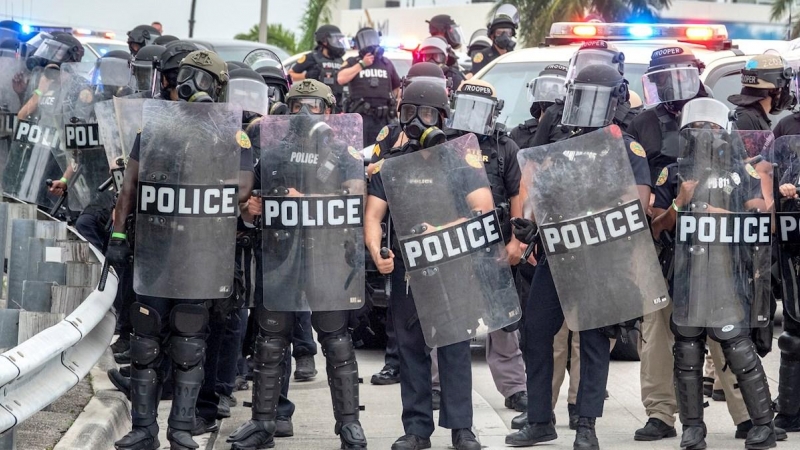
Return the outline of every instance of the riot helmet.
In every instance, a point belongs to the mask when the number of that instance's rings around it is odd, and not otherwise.
[[[733,123],[735,120],[735,112],[730,110],[728,106],[718,100],[708,97],[702,97],[686,103],[681,111],[680,118],[680,129],[689,128],[710,128],[731,131]]]
[[[331,58],[341,58],[345,53],[349,47],[349,43],[346,37],[341,32],[339,28],[334,25],[327,24],[319,27],[315,33],[315,39],[318,45],[318,48],[325,48]]]
[[[28,69],[32,69],[38,66],[43,67],[51,64],[58,65],[67,62],[80,62],[84,54],[84,49],[81,43],[75,37],[70,34],[61,32],[54,32],[51,39],[45,39],[37,49],[33,56],[27,60]]]
[[[39,32],[24,43],[25,48],[24,52],[24,56],[28,58],[32,57],[45,40],[54,38],[51,34],[46,32]]]
[[[602,64],[607,65],[616,69],[620,75],[624,75],[624,64],[625,56],[612,44],[601,40],[584,42],[569,60],[567,79],[567,83],[571,82],[581,70],[589,65]]]
[[[447,128],[483,135],[490,135],[494,131],[496,120],[503,106],[503,101],[497,99],[494,87],[486,81],[472,78],[463,82],[453,96],[450,116],[446,122]]]
[[[156,38],[151,45],[159,45],[164,46],[169,43],[172,42],[179,40],[179,38],[175,36],[171,35],[163,35]]]
[[[528,100],[532,103],[540,103],[541,111],[552,105],[557,100],[562,100],[566,95],[566,77],[568,69],[564,64],[549,64],[539,74],[539,76],[530,81],[527,85]]]
[[[759,100],[768,96],[772,99],[769,114],[777,114],[781,111],[794,106],[796,100],[791,91],[791,83],[794,77],[794,71],[781,56],[772,54],[755,55],[743,67],[741,79],[743,88],[739,97],[751,96]],[[739,105],[745,102],[731,102]]]
[[[229,71],[236,69],[245,68],[249,69],[252,67],[250,67],[246,64],[242,62],[236,61],[226,61],[226,64]]]
[[[644,99],[644,105],[651,106],[662,103],[671,111],[677,112],[690,100],[696,97],[700,90],[700,75],[706,66],[698,60],[690,49],[677,46],[672,46],[655,50],[652,54],[648,69],[642,77]]]
[[[181,62],[185,56],[199,49],[194,43],[178,40],[165,45],[165,49],[156,60],[156,68],[158,72],[156,78],[159,82],[159,86],[161,98],[167,100],[171,99],[171,91],[177,88],[178,83],[177,78],[178,70]]]
[[[410,83],[420,80],[426,80],[437,84],[446,89],[449,94],[450,85],[450,81],[445,77],[441,67],[436,64],[429,62],[420,62],[411,66],[407,74],[401,81],[401,99],[403,95],[402,92]]]
[[[177,92],[180,99],[190,102],[213,102],[218,101],[229,79],[227,66],[220,56],[213,52],[205,50],[198,50],[187,55],[180,63],[177,78]]]
[[[429,21],[425,21],[429,24],[429,31],[432,36],[440,36],[444,38],[449,46],[455,49],[460,49],[465,40],[461,27],[448,15],[444,14],[433,16]]]
[[[294,83],[286,96],[286,101],[290,114],[299,114],[318,115],[325,114],[327,110],[333,108],[336,102],[335,97],[329,87],[323,83],[313,79],[305,79],[297,83]]]
[[[519,13],[516,7],[508,4],[502,4],[496,10],[491,21],[487,26],[488,32],[488,36],[497,48],[508,51],[513,51],[516,45],[516,41],[512,38],[517,35],[515,34],[519,24]]]
[[[362,57],[367,54],[371,53],[376,55],[376,57],[382,56],[383,49],[380,45],[380,34],[372,28],[367,27],[359,30],[355,37],[355,43],[356,47],[359,51],[359,55]]]
[[[447,63],[448,48],[449,48],[445,39],[439,36],[431,36],[422,41],[421,45],[419,47],[413,54],[413,63],[415,64],[421,62],[431,62],[443,66]]]
[[[244,115],[243,122],[248,123],[258,116],[262,116],[267,114],[269,110],[269,96],[268,87],[261,76],[251,68],[235,68],[230,71],[230,79],[227,84],[224,97],[225,102],[235,104],[241,106]]]
[[[489,38],[486,29],[479,29],[473,33],[470,39],[467,51],[468,56],[471,58],[477,53],[492,47],[493,43]]]
[[[127,40],[130,51],[133,56],[142,48],[148,45],[152,45],[157,38],[161,36],[157,29],[149,25],[139,25],[127,33],[128,38]]]
[[[20,40],[20,38],[23,34],[23,28],[21,24],[13,20],[4,20],[0,22],[0,41],[7,39],[13,39]]]
[[[444,120],[450,116],[450,110],[447,92],[440,82],[432,80],[428,77],[421,77],[413,79],[403,90],[399,108],[399,121],[404,133],[410,140],[409,145],[416,148],[425,148],[442,143],[446,138],[441,130]]]
[[[17,58],[19,55],[24,45],[22,42],[14,38],[7,38],[0,41],[0,58]]]
[[[609,125],[613,120],[618,105],[628,100],[628,87],[627,82],[616,68],[607,64],[591,64],[582,68],[567,86],[567,92],[562,119],[563,125],[587,128],[599,128]]]
[[[132,87],[139,92],[153,92],[154,81],[156,72],[154,68],[154,63],[165,52],[165,47],[160,45],[150,45],[141,49],[136,55],[134,59],[131,63],[131,67]]]

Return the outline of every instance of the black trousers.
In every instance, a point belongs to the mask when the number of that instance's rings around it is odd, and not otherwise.
[[[431,436],[435,428],[433,419],[431,369],[430,349],[426,345],[411,290],[406,288],[405,271],[401,260],[395,259],[395,270],[392,275],[392,294],[389,300],[392,306],[392,316],[397,342],[400,366],[400,376],[402,407],[402,420],[405,433],[427,438]],[[438,348],[437,353],[439,365],[442,401],[439,417],[439,425],[444,428],[457,429],[472,427],[473,412],[472,407],[472,383],[470,345],[469,340]]]
[[[564,319],[563,313],[548,264],[544,263],[536,267],[524,315],[525,319],[523,332],[525,345],[524,354],[527,370],[528,410],[528,419],[530,423],[543,423],[550,422],[552,418],[553,345],[554,337],[562,326]],[[583,417],[602,417],[610,358],[610,339],[597,330],[580,331],[581,348],[580,355],[580,383],[577,396],[577,413]]]

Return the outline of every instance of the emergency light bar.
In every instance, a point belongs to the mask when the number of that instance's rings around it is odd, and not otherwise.
[[[89,29],[81,28],[77,28],[72,30],[72,34],[76,36],[90,36],[103,38],[108,39],[115,39],[115,33],[108,31],[98,31]]]
[[[731,42],[728,38],[728,33],[725,25],[719,24],[656,24],[577,22],[559,22],[552,24],[549,35],[546,39],[546,45],[560,45],[589,40],[604,40],[609,41],[667,39],[703,45],[710,48],[721,49],[730,48]]]

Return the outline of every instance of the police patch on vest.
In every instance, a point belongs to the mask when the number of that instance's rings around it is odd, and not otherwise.
[[[656,186],[660,186],[664,185],[667,180],[668,176],[668,168],[664,167],[661,171],[656,181]]]
[[[496,211],[489,212],[452,226],[427,234],[399,239],[405,265],[408,270],[418,270],[437,265],[467,256],[504,241],[500,231],[500,223]]]
[[[234,216],[236,212],[238,185],[173,185],[153,183],[140,181],[138,189],[137,213],[146,215],[192,217],[202,218]]]
[[[691,245],[699,244],[720,245],[769,245],[771,241],[771,215],[767,213],[711,214],[695,214],[681,211],[678,215],[677,226],[677,241]]]
[[[376,143],[373,147],[373,156],[380,156],[381,150],[380,145]]]
[[[388,136],[389,132],[388,126],[384,126],[380,131],[376,138],[376,142],[380,142],[382,141]]]
[[[264,227],[274,229],[307,228],[348,228],[361,227],[363,222],[363,197],[358,195],[349,195],[347,196],[324,196],[316,197],[312,196],[296,197],[263,197],[263,215]]]
[[[4,137],[12,135],[18,121],[17,114],[11,113],[0,113],[0,136]]]
[[[553,223],[540,226],[540,231],[545,245],[544,249],[547,255],[579,252],[589,246],[601,245],[633,235],[648,230],[646,215],[639,200],[632,200],[622,205],[594,214],[558,223]]]
[[[483,61],[484,57],[483,53],[479,52],[480,53],[476,53],[473,58],[473,63],[480,63]]]
[[[297,60],[297,64],[301,64],[305,62],[306,60],[306,54],[304,54]]]
[[[243,130],[239,130],[236,134],[236,140],[238,144],[241,148],[248,149],[250,149],[252,145],[248,135]]]
[[[756,179],[761,179],[760,175],[757,172],[754,167],[750,164],[745,164],[745,168],[748,174],[752,177]]]
[[[782,243],[800,244],[800,212],[782,212],[776,213],[777,227],[777,235]]]
[[[60,149],[61,133],[58,128],[44,127],[37,125],[27,121],[19,121],[16,132],[14,135],[14,140],[25,144],[40,144],[53,149]]]
[[[646,157],[646,153],[642,145],[637,142],[631,142],[630,147],[631,151],[636,155],[642,157]]]
[[[466,155],[465,159],[468,165],[474,168],[483,168],[482,159],[482,154],[478,154],[470,152],[469,151]]]
[[[662,57],[669,56],[679,55],[684,53],[684,50],[680,47],[671,47],[667,48],[664,48],[656,50],[652,53],[651,58],[654,60]]]

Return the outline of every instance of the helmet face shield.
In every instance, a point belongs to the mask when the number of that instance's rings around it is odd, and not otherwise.
[[[225,99],[226,102],[240,106],[242,110],[255,113],[262,115],[267,115],[269,111],[269,87],[264,83],[255,80],[244,78],[236,78],[229,81],[226,88]]]
[[[376,47],[380,46],[380,37],[377,31],[373,29],[366,29],[357,33],[355,40],[356,41],[356,45],[359,50],[364,50],[372,47]]]
[[[455,49],[459,49],[465,41],[464,33],[460,25],[450,25],[446,37],[449,44]]]
[[[349,49],[349,43],[347,38],[343,34],[339,33],[335,33],[329,35],[326,40],[328,47],[336,49],[346,50]]]
[[[651,106],[661,103],[674,101],[689,100],[693,98],[698,94],[700,87],[700,83],[699,72],[697,68],[692,66],[685,66],[683,67],[673,67],[649,72],[642,76],[643,92],[644,96],[643,101],[644,105]]]
[[[565,78],[553,75],[544,75],[536,78],[529,82],[527,93],[529,102],[548,102],[552,103],[559,99],[563,99],[566,95],[566,87]]]
[[[34,56],[52,63],[60,63],[65,61],[69,52],[72,47],[66,44],[57,41],[53,39],[46,39],[37,49]]]
[[[711,128],[721,129],[727,131],[731,131],[731,111],[725,104],[717,100],[710,98],[697,98],[685,104],[680,115],[681,120],[680,125],[681,129],[688,127],[696,128],[712,126]]]
[[[152,61],[133,61],[131,64],[131,74],[133,86],[132,86],[136,91],[145,92],[151,92],[155,80],[155,73]]]
[[[131,71],[127,60],[116,58],[102,58],[97,61],[93,74],[93,84],[98,85],[122,87],[131,86]]]
[[[451,116],[446,122],[446,126],[449,128],[481,135],[487,135],[491,134],[494,127],[495,113],[497,106],[497,100],[493,98],[473,95],[456,92],[453,99],[453,105],[451,109]]]
[[[567,82],[572,82],[581,70],[588,66],[597,64],[611,66],[623,73],[623,66],[624,56],[620,52],[605,48],[599,49],[583,49],[576,52],[570,60],[567,75]]]
[[[572,83],[568,86],[562,119],[564,125],[579,127],[600,128],[610,124],[614,116],[618,100],[615,93],[616,88],[586,84],[576,84]]]

